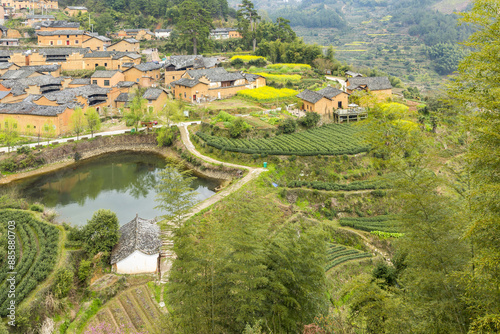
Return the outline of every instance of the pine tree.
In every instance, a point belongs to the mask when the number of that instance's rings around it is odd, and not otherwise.
[[[199,3],[193,0],[186,0],[179,5],[179,16],[178,23],[175,28],[179,35],[180,44],[187,48],[192,46],[194,55],[198,54],[199,46],[210,42],[209,38],[210,30],[213,29],[212,18],[207,10],[201,7]]]

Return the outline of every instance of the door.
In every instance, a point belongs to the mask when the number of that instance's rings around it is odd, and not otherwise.
[[[193,101],[196,101],[196,95],[193,95]]]
[[[339,101],[338,104],[338,108],[340,108],[341,110],[342,106],[342,101]]]

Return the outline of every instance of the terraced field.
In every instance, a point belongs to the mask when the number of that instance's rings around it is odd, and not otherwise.
[[[152,334],[160,333],[160,329],[158,323],[161,313],[155,302],[151,297],[152,293],[146,285],[142,285],[128,289],[112,299],[102,307],[94,317],[90,319],[84,332],[88,331],[92,328],[98,328],[104,324],[114,333],[122,326],[127,330],[136,333],[136,332]]]
[[[390,233],[395,233],[399,232],[395,216],[387,215],[381,215],[383,216],[367,217],[341,218],[340,221],[341,226],[353,227],[352,228],[369,232],[378,231]]]
[[[339,265],[348,261],[356,260],[365,258],[373,256],[372,254],[367,252],[363,252],[358,250],[341,245],[335,244],[329,244],[327,251],[327,264],[324,271],[328,271],[333,268]]]
[[[52,225],[46,223],[37,219],[31,212],[22,210],[0,210],[0,224],[2,224],[0,231],[1,238],[0,243],[1,247],[7,248],[7,238],[10,247],[9,251],[13,252],[15,258],[7,258],[11,263],[4,260],[0,261],[0,315],[5,316],[8,312],[7,307],[11,301],[8,297],[8,293],[11,286],[7,280],[15,276],[15,301],[18,306],[39,284],[45,280],[54,269],[57,260],[59,240],[59,229]]]

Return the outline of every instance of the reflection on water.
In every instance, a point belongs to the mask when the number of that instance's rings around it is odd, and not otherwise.
[[[17,183],[22,195],[31,200],[40,202],[47,207],[55,208],[60,214],[59,220],[69,222],[75,225],[84,225],[96,210],[103,208],[115,211],[122,226],[138,214],[144,218],[150,219],[163,214],[158,210],[153,208],[157,205],[155,199],[156,192],[155,187],[159,179],[159,173],[166,163],[162,157],[150,154],[128,153],[115,153],[80,163],[71,168],[64,169],[48,174]],[[198,192],[197,200],[201,201],[211,196],[217,183],[208,179],[197,178],[191,186]]]

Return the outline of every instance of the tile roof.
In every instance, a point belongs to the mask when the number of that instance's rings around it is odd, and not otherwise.
[[[87,8],[82,6],[68,6],[67,8],[71,10],[87,10]]]
[[[85,31],[81,30],[55,30],[53,31],[40,31],[36,32],[37,35],[42,36],[46,36],[65,35],[83,35]]]
[[[155,88],[148,88],[144,94],[143,93],[143,98],[147,99],[148,100],[155,100],[159,98],[162,92],[165,92],[161,89]]]
[[[328,86],[316,92],[318,93],[329,99],[331,99],[339,94],[346,93],[341,90],[330,86]]]
[[[140,71],[144,72],[149,71],[161,69],[163,66],[160,64],[158,64],[153,62],[149,62],[147,63],[143,63],[133,66]]]
[[[215,66],[220,63],[217,57],[205,57],[197,55],[185,55],[181,56],[170,56],[169,60],[165,63],[165,67],[173,66],[177,69],[182,69],[186,68],[191,67],[195,69],[216,67]]]
[[[18,69],[21,70],[33,70],[39,72],[54,72],[60,69],[61,65],[56,64],[52,64],[50,65],[38,65],[22,66]]]
[[[11,66],[15,66],[15,64],[7,62],[0,62],[0,70],[3,69],[7,69],[11,67]]]
[[[324,97],[324,96],[320,94],[317,92],[306,89],[297,95],[297,97],[311,103],[316,103]]]
[[[120,88],[123,87],[132,87],[137,83],[133,81],[121,81],[119,82],[118,82],[116,86]]]
[[[116,99],[115,98],[115,102],[130,102],[131,100],[131,99],[128,93],[120,93]]]
[[[117,73],[122,72],[118,70],[97,70],[99,71],[95,71],[91,78],[110,78],[114,76]]]
[[[46,19],[51,20],[49,19],[54,19],[56,18],[52,15],[28,15],[27,14],[26,19]]]
[[[37,22],[32,26],[36,29],[45,28],[74,28],[78,29],[80,27],[80,23],[76,22],[72,22],[57,20],[55,21],[45,21]]]
[[[81,48],[69,47],[67,48],[54,48],[38,49],[38,53],[47,56],[63,55],[67,56],[75,53],[86,54],[88,53],[89,49],[87,48]]]
[[[137,250],[148,255],[151,255],[159,253],[161,245],[160,234],[160,229],[154,220],[148,220],[140,218],[137,215],[134,219],[120,228],[120,238],[117,245],[116,245],[111,254],[111,264],[114,264],[126,258],[135,251]]]
[[[75,102],[75,98],[78,96],[81,96],[87,99],[92,96],[97,95],[107,95],[110,89],[97,86],[98,85],[90,85],[72,88],[68,88],[63,90],[43,94],[43,96],[52,101],[55,101],[59,104],[64,104],[72,102]]]
[[[389,77],[357,77],[355,78],[350,78],[347,80],[350,85],[346,89],[352,90],[356,89],[362,86],[366,85],[368,89],[373,91],[375,90],[379,90],[392,89],[392,86],[388,78]]]
[[[9,70],[4,74],[0,77],[0,80],[11,80],[28,78],[31,75],[38,72],[32,69],[18,69],[16,70]]]
[[[181,86],[189,87],[193,87],[200,83],[208,85],[208,84],[201,82],[197,80],[194,80],[186,78],[182,78],[178,80],[171,83],[172,86],[180,85]]]
[[[223,68],[215,68],[196,70],[188,70],[187,72],[190,77],[197,80],[204,76],[212,82],[235,81],[241,79],[245,79],[241,72],[228,72]]]
[[[256,74],[246,73],[242,73],[244,72],[240,73],[248,80],[246,81],[253,82],[258,78],[263,76],[261,76]]]
[[[171,32],[174,30],[172,29],[157,29],[156,28],[155,33],[158,32]]]
[[[89,78],[75,78],[68,84],[73,85],[90,85],[91,83],[91,79]]]
[[[62,113],[66,110],[67,106],[63,105],[59,106],[52,106],[38,105],[32,102],[22,101],[23,102],[5,104],[7,103],[0,103],[0,114],[20,114],[27,115],[50,116],[55,116]]]
[[[50,75],[41,75],[36,77],[13,80],[5,80],[0,83],[6,88],[11,89],[14,96],[25,94],[25,90],[30,86],[36,86],[40,87],[45,86],[60,86],[63,79],[61,78],[56,78]]]

